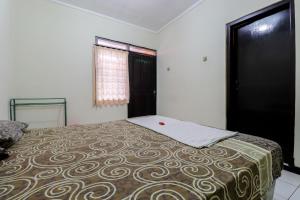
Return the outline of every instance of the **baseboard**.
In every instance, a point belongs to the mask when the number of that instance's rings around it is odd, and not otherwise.
[[[300,168],[295,166],[292,167],[284,165],[284,169],[293,173],[298,174],[300,175]]]

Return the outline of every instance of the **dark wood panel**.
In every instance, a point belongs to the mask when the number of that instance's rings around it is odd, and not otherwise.
[[[293,1],[283,1],[239,19],[227,25],[227,128],[231,130],[259,136],[273,140],[279,143],[283,150],[284,160],[292,166],[295,164],[293,158],[294,146],[295,100],[295,65],[294,6]]]
[[[129,66],[130,88],[130,102],[128,106],[128,117],[134,117],[150,115],[156,115],[156,87],[157,89],[156,80],[157,80],[156,73],[156,57],[152,56],[148,56],[135,53],[130,53],[129,58]]]

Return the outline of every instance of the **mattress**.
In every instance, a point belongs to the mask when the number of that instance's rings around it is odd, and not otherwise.
[[[254,147],[270,152],[271,167],[269,171],[274,182],[280,175],[282,168],[282,155],[280,146],[276,143],[268,140],[243,134],[239,134],[229,139],[208,148],[197,149],[145,128],[126,121],[117,121],[100,124],[73,126],[63,128],[39,129],[28,131],[22,139],[9,150],[10,157],[6,160],[0,162],[0,199],[111,199],[122,199],[126,200],[137,199],[229,199],[260,199],[262,195],[262,179],[265,175],[261,169],[261,164],[240,147],[244,145]]]

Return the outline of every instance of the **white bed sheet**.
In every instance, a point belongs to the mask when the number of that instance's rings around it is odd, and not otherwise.
[[[176,140],[187,145],[198,148],[208,147],[220,141],[232,137],[238,133],[219,129],[205,126],[190,122],[178,120],[162,116],[156,115],[154,116],[149,116],[133,118],[127,119],[127,121],[143,127],[147,128]]]

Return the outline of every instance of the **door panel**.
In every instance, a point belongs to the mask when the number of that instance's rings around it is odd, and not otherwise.
[[[129,68],[130,90],[130,102],[128,106],[128,117],[134,117],[150,115],[156,115],[156,57],[152,56],[148,56],[135,53],[129,53]]]
[[[263,137],[278,142],[282,147],[285,161],[293,166],[294,136],[295,86],[295,76],[294,51],[293,46],[294,40],[292,31],[293,29],[291,6],[291,2],[277,3],[278,6],[272,6],[264,11],[258,11],[257,15],[253,14],[245,20],[240,20],[236,23],[229,24],[229,56],[228,93],[227,128],[231,130]]]

